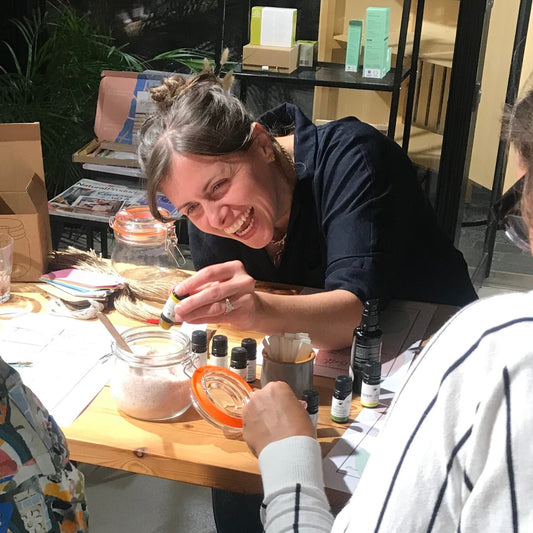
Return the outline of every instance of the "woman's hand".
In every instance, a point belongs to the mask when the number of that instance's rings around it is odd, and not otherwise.
[[[192,324],[209,323],[229,323],[236,328],[244,330],[252,329],[256,323],[260,302],[254,290],[255,280],[248,275],[240,261],[230,261],[205,267],[189,278],[175,287],[177,294],[189,294],[190,296],[176,305],[174,320],[178,322],[187,322]]]
[[[309,436],[314,438],[316,433],[312,422],[305,408],[304,403],[297,399],[292,390],[285,382],[270,382],[262,389],[256,391],[243,409],[243,437],[254,454],[258,457],[264,447],[275,441],[294,436]]]

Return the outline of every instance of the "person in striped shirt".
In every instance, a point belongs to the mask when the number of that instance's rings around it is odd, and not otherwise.
[[[264,496],[261,517],[266,532],[298,531],[369,532],[512,532],[533,531],[533,454],[531,450],[533,431],[533,411],[528,404],[533,387],[533,295],[532,291],[504,294],[480,300],[464,308],[439,330],[414,362],[407,378],[389,410],[387,421],[353,496],[336,518],[332,515],[324,492],[320,447],[314,436],[314,429],[306,412],[285,383],[275,382],[256,392],[244,410],[244,438],[258,458],[263,480]],[[532,90],[505,116],[509,138],[519,155],[519,169],[524,175],[520,217],[510,217],[512,235],[533,250],[533,96]]]

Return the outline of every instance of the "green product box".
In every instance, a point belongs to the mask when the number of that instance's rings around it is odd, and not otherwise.
[[[388,39],[380,43],[365,42],[363,66],[363,77],[380,79],[384,77],[390,69],[391,57],[391,49],[388,45]]]
[[[345,67],[345,71],[356,72],[358,71],[361,49],[363,25],[363,21],[355,19],[349,21],[347,45]]]
[[[368,7],[366,13],[366,24],[365,47],[367,41],[381,42],[389,37],[390,19],[390,7]]]
[[[261,45],[261,34],[262,14],[263,6],[255,6],[251,9],[250,32],[250,45]]]

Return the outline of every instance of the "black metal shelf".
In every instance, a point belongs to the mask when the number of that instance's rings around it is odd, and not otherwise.
[[[299,68],[290,74],[267,71],[259,71],[243,70],[240,64],[234,71],[235,77],[244,81],[263,82],[273,81],[313,87],[318,86],[328,87],[392,92],[396,87],[396,69],[392,68],[382,79],[362,77],[362,66],[358,72],[346,72],[344,64],[320,62],[313,68]],[[407,78],[410,72],[410,68],[403,68],[400,80]]]

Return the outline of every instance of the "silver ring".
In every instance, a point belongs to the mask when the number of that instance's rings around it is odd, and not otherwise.
[[[225,300],[225,314],[229,313],[234,310],[234,307],[228,297]]]

